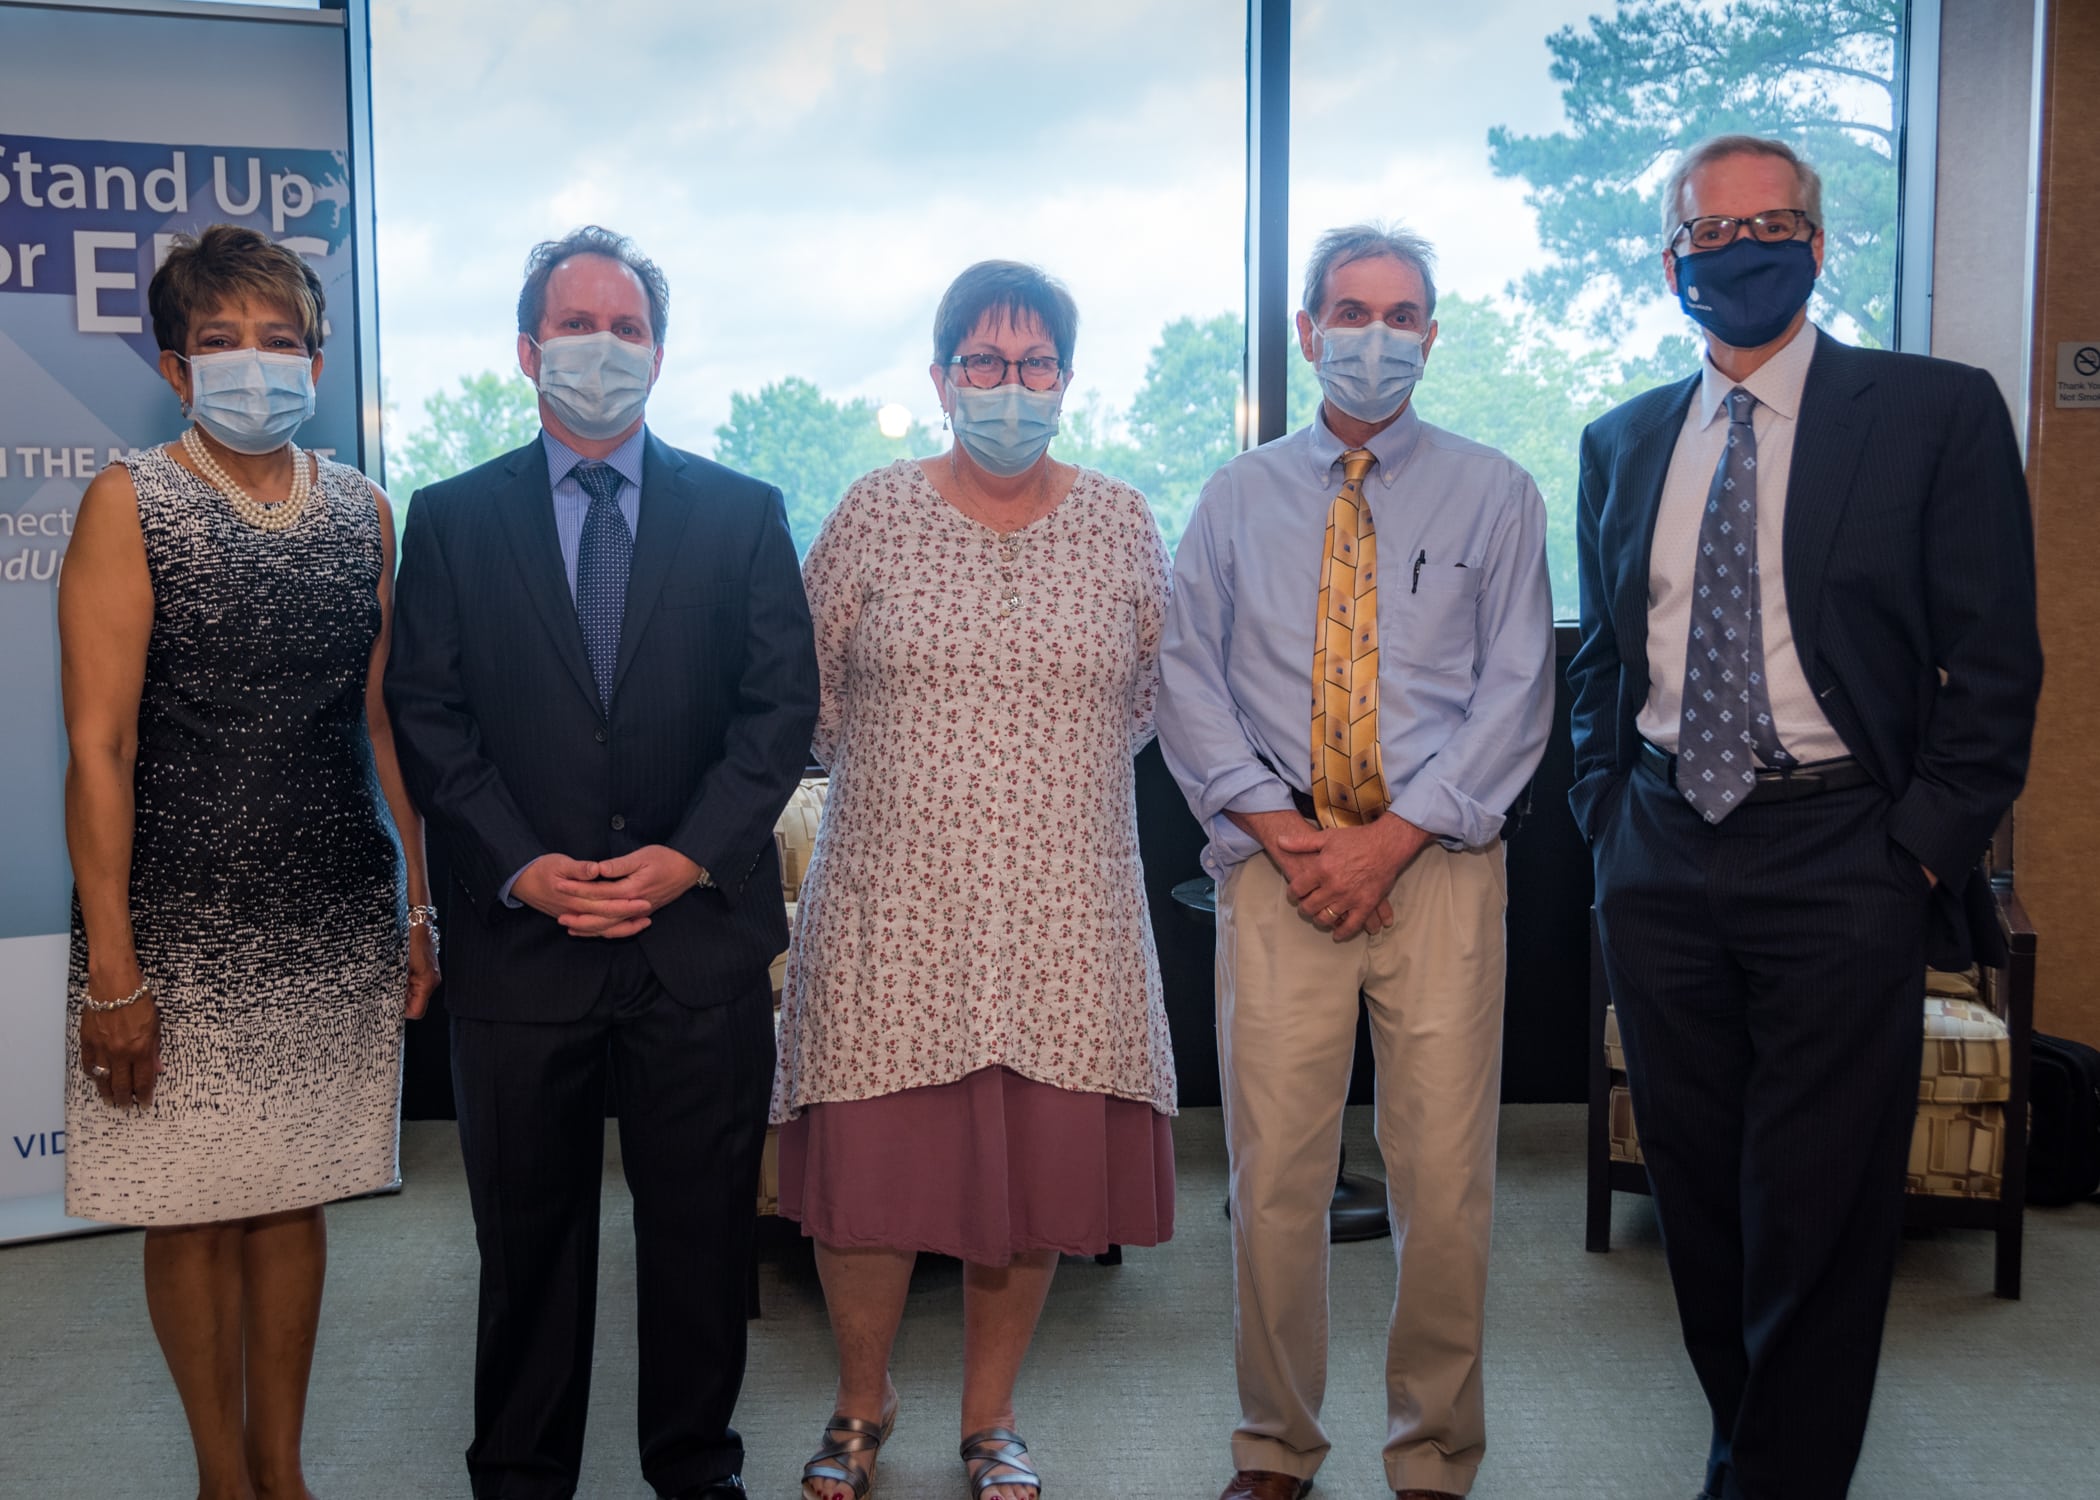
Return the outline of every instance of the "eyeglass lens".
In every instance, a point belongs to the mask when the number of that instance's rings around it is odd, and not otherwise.
[[[1012,362],[993,354],[975,353],[956,357],[955,363],[961,368],[966,383],[974,387],[989,389],[1004,383],[1009,369],[1018,368],[1022,385],[1031,390],[1046,390],[1055,386],[1062,372],[1060,361],[1052,356],[1032,356]]]

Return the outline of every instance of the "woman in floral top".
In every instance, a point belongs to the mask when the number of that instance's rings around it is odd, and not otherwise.
[[[781,1123],[781,1206],[814,1240],[841,1364],[835,1412],[802,1480],[808,1500],[861,1500],[897,1410],[887,1365],[918,1251],[950,1254],[965,1262],[964,1462],[974,1493],[986,1500],[1036,1500],[1040,1482],[1014,1426],[1013,1387],[1059,1256],[1163,1242],[1172,1233],[1174,1073],[1137,847],[1132,757],[1152,737],[1159,637],[1170,577],[1161,538],[1143,496],[1119,482],[1047,457],[1070,370],[1077,309],[1061,285],[1029,265],[985,261],[958,277],[936,312],[932,377],[957,439],[943,456],[899,462],[856,481],[830,517],[804,565],[823,678],[815,752],[831,773],[831,791],[801,896],[785,991],[774,1118]]]

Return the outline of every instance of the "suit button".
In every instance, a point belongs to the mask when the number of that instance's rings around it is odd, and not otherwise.
[[[615,814],[611,819],[611,828],[616,831],[623,830],[627,824],[624,816]]]
[[[606,730],[602,727],[594,730],[594,738],[597,743],[603,744],[607,742],[609,737]]]

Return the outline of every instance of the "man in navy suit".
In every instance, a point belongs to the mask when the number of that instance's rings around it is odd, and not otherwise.
[[[745,1366],[745,1290],[774,1053],[768,966],[788,940],[772,826],[806,764],[818,697],[811,626],[780,491],[660,442],[642,420],[661,363],[668,297],[662,273],[621,237],[592,226],[533,250],[519,304],[519,363],[538,388],[542,434],[534,443],[416,495],[407,515],[385,692],[405,775],[440,865],[455,1096],[481,1260],[474,1438],[466,1457],[475,1496],[563,1500],[577,1489],[592,1355],[604,1118],[609,1096],[618,1114],[623,1170],[635,1203],[641,1470],[662,1497],[741,1497],[742,1442],[729,1424]]]
[[[1641,1138],[1688,1351],[1713,1415],[1705,1494],[1731,1500],[1817,1500],[1846,1493],[1864,1434],[1897,1244],[1920,1061],[1923,971],[1930,960],[1961,964],[1995,933],[1977,861],[2023,782],[2041,673],[2028,502],[2011,421],[1988,374],[1942,361],[1844,346],[1806,320],[1824,251],[1819,179],[1784,143],[1732,135],[1695,146],[1665,185],[1664,280],[1705,333],[1699,372],[1623,404],[1588,428],[1581,445],[1579,528],[1582,644],[1571,666],[1576,778],[1570,801],[1595,857],[1597,910]]]

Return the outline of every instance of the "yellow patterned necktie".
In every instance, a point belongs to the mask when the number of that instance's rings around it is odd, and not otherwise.
[[[1377,717],[1379,653],[1377,628],[1376,541],[1370,508],[1363,495],[1363,482],[1376,460],[1368,449],[1351,449],[1343,455],[1344,484],[1330,506],[1320,578],[1313,671],[1312,744],[1314,748],[1311,796],[1322,827],[1354,826],[1376,820],[1390,803],[1383,777]]]

